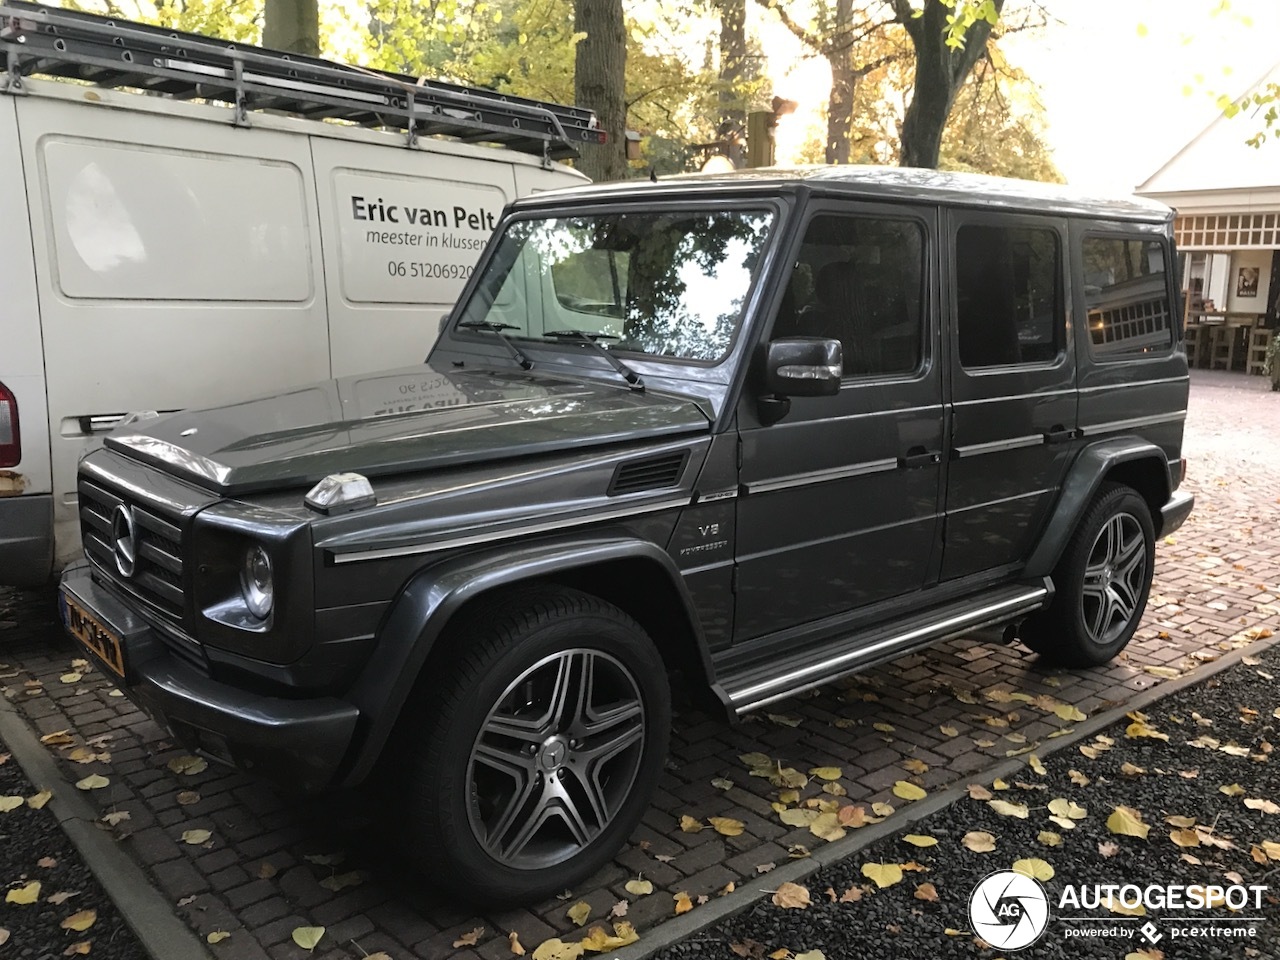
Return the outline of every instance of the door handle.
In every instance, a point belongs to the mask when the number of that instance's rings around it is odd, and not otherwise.
[[[1074,439],[1077,434],[1076,430],[1067,428],[1059,424],[1054,426],[1044,434],[1045,442],[1050,445],[1068,442]]]
[[[913,447],[903,456],[899,457],[899,467],[905,469],[913,469],[938,464],[941,460],[941,453],[937,451],[929,451],[922,447]]]

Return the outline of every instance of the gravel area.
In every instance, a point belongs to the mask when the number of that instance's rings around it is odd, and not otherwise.
[[[968,910],[969,898],[980,880],[1025,858],[1038,858],[1053,872],[1043,883],[1051,907],[1046,933],[1018,957],[1205,958],[1276,957],[1280,927],[1279,861],[1280,817],[1280,761],[1272,761],[1272,744],[1280,738],[1280,647],[1276,648],[1243,662],[1201,686],[1181,692],[1092,739],[1045,758],[1041,774],[1030,761],[1002,790],[985,781],[970,788],[971,796],[805,879],[812,906],[784,909],[764,899],[752,909],[656,955],[662,959],[764,957],[785,948],[792,956],[815,950],[828,960],[915,957],[997,957],[1007,955],[976,938]],[[1125,917],[1106,909],[1059,908],[1064,888],[1077,884],[1196,885],[1271,885],[1258,908],[1185,911],[1149,908],[1143,917]],[[1119,806],[1131,808],[1150,829],[1146,838],[1113,833],[1107,824]],[[880,889],[863,873],[868,864],[913,864],[896,883]],[[1077,806],[1073,829],[1051,821],[1049,805],[1060,797]],[[1176,935],[1176,930],[1220,931],[1249,927],[1256,931],[1252,938]],[[995,848],[975,853],[963,841],[970,832],[990,833]],[[999,814],[985,797],[1027,807],[1027,819]],[[903,835],[935,838],[935,846],[915,847]],[[1159,937],[1153,945],[1140,931],[1150,921]],[[1087,929],[1109,932],[1106,936],[1069,936]],[[811,782],[801,798],[823,797]],[[762,890],[773,890],[766,872],[757,880]]]
[[[84,955],[101,960],[144,960],[146,953],[67,838],[50,810],[43,808],[38,792],[0,741],[0,886],[5,890],[5,899],[0,901],[0,958],[41,959]],[[78,929],[66,929],[61,925],[78,920]],[[23,798],[21,805],[5,810],[15,802],[12,798]],[[38,808],[32,808],[27,798],[34,798]],[[15,902],[24,900],[34,895],[33,903]],[[38,891],[29,885],[39,883]]]

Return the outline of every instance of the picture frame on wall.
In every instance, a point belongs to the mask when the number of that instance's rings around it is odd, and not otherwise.
[[[1258,293],[1260,270],[1257,266],[1239,267],[1237,278],[1236,296],[1242,298],[1256,298]]]

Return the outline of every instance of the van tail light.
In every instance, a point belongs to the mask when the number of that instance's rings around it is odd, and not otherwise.
[[[15,467],[21,460],[21,442],[18,407],[15,395],[6,385],[0,382],[0,468]]]

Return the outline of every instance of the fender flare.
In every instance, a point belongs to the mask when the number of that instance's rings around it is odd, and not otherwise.
[[[374,650],[345,699],[358,708],[361,719],[353,746],[337,782],[352,786],[368,776],[395,726],[426,661],[452,617],[470,600],[493,590],[571,570],[621,560],[641,560],[661,566],[682,604],[705,668],[709,668],[701,626],[682,576],[670,556],[656,544],[624,535],[603,535],[595,537],[559,538],[520,545],[519,552],[497,547],[447,559],[424,568],[413,575],[393,602],[383,622]]]
[[[1165,483],[1159,502],[1167,502],[1172,488],[1167,457],[1159,446],[1137,437],[1121,437],[1097,442],[1085,448],[1071,464],[1060,488],[1060,494],[1042,534],[1027,562],[1024,574],[1029,577],[1042,577],[1051,575],[1075,530],[1080,517],[1093,499],[1108,473],[1121,464],[1150,460],[1157,463]]]

